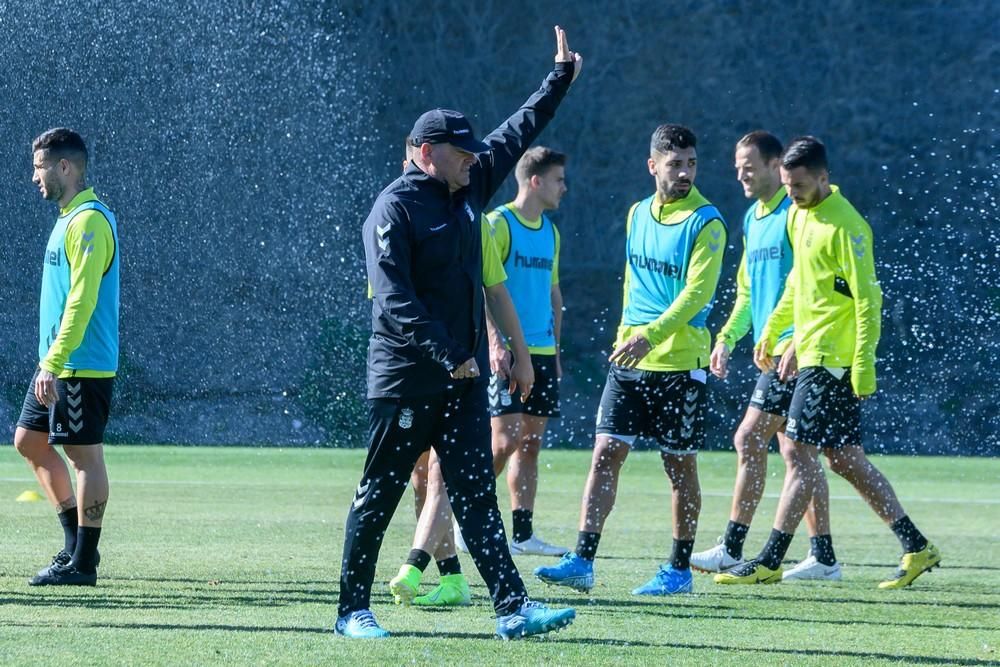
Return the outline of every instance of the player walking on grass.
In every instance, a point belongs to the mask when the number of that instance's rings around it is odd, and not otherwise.
[[[450,501],[476,564],[495,604],[498,636],[509,638],[544,633],[569,624],[576,615],[573,609],[551,610],[529,599],[509,552],[496,497],[487,419],[486,386],[478,372],[487,359],[483,305],[480,213],[510,170],[553,115],[581,66],[581,58],[569,50],[565,32],[557,28],[556,65],[541,87],[519,110],[482,142],[476,140],[469,122],[458,112],[436,109],[421,115],[410,134],[415,149],[412,165],[379,195],[363,229],[368,277],[373,293],[373,332],[368,356],[369,446],[365,467],[347,517],[336,633],[353,638],[387,637],[370,610],[370,592],[381,542],[418,457],[432,445],[438,454]]]
[[[777,583],[781,578],[781,562],[823,473],[817,456],[821,448],[833,471],[847,480],[897,536],[904,552],[897,574],[879,584],[879,588],[902,588],[941,561],[940,553],[915,526],[901,506],[888,480],[866,457],[861,444],[860,402],[876,391],[875,354],[880,332],[881,290],[875,274],[872,233],[868,224],[829,180],[826,151],[819,139],[807,136],[793,140],[781,159],[781,179],[794,203],[788,214],[794,261],[782,298],[772,313],[755,348],[755,363],[765,372],[774,368],[773,353],[782,333],[792,324],[799,372],[788,414],[787,435],[793,444],[785,484],[770,537],[757,557],[714,578],[718,584]]]
[[[711,372],[722,380],[727,376],[730,354],[737,343],[753,328],[755,343],[759,340],[767,319],[780,298],[792,263],[792,251],[787,230],[787,213],[791,202],[780,180],[781,142],[772,134],[758,130],[745,135],[736,143],[735,162],[737,176],[747,198],[756,199],[744,216],[744,249],[737,275],[737,296],[731,315],[719,334],[711,358]],[[769,442],[777,435],[780,451],[787,461],[792,453],[792,445],[784,431],[795,380],[781,381],[777,367],[760,374],[743,420],[733,438],[738,457],[738,466],[730,517],[722,543],[708,550],[691,554],[692,568],[708,572],[724,572],[743,563],[743,544],[764,490]],[[835,557],[829,525],[828,486],[824,475],[819,477],[806,517],[812,544],[809,556],[784,575],[784,579],[841,579],[841,568]],[[791,327],[781,332],[774,350],[776,366],[789,366],[793,370],[795,361]]]
[[[88,153],[81,135],[67,128],[55,128],[40,135],[33,143],[33,180],[46,200],[58,203],[60,212],[44,252],[39,327],[39,363],[27,391],[15,433],[14,446],[27,461],[50,501],[55,505],[64,533],[64,545],[49,565],[28,581],[32,585],[96,585],[99,560],[98,545],[110,487],[103,456],[103,438],[109,414],[118,357],[119,274],[120,260],[116,218],[85,183]],[[77,484],[75,494],[67,464],[52,445],[60,445],[73,466]]]
[[[604,524],[614,505],[620,469],[638,435],[657,438],[664,468],[672,487],[673,547],[668,563],[660,567],[652,580],[632,591],[637,595],[667,595],[692,591],[692,578],[689,565],[701,504],[696,455],[705,438],[706,380],[711,338],[706,326],[720,275],[727,232],[720,213],[694,187],[697,165],[696,137],[687,127],[663,124],[653,133],[648,168],[656,183],[656,193],[632,206],[626,221],[626,261],[622,319],[597,417],[597,433],[592,462],[583,495],[577,546],[555,566],[536,568],[535,575],[543,581],[587,591],[594,585],[594,560]]]

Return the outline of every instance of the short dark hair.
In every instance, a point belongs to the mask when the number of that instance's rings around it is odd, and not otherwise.
[[[756,148],[764,162],[768,162],[773,159],[782,157],[783,147],[779,139],[772,134],[764,130],[756,130],[746,134],[737,142],[736,147],[744,146]]]
[[[71,129],[60,127],[48,130],[40,135],[32,143],[32,152],[42,151],[56,160],[66,159],[85,169],[89,157],[86,145],[80,134]]]
[[[799,136],[791,141],[782,156],[782,167],[789,170],[794,168],[803,167],[812,172],[828,169],[827,155],[824,144],[815,136]]]
[[[536,175],[540,176],[545,174],[550,168],[557,166],[565,166],[568,155],[544,146],[536,146],[526,151],[516,165],[515,176],[518,182],[526,182]]]
[[[650,151],[664,154],[671,150],[677,149],[696,148],[697,140],[695,134],[688,128],[684,126],[675,124],[664,124],[656,128],[651,137]]]

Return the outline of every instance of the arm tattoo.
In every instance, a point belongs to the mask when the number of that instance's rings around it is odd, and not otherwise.
[[[97,521],[102,519],[105,511],[107,500],[97,502],[90,506],[84,509],[84,515],[90,520]]]
[[[77,503],[75,498],[71,497],[57,503],[56,507],[57,513],[62,513],[69,510],[77,507]]]

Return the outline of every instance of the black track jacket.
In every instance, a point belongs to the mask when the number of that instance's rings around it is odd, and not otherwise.
[[[484,381],[489,377],[482,284],[481,213],[524,152],[553,117],[572,80],[573,63],[558,63],[532,96],[499,127],[482,140],[491,150],[477,155],[478,163],[472,166],[469,185],[451,194],[446,184],[431,177],[412,165],[379,194],[363,226],[367,276],[372,289],[372,331],[368,353],[368,398],[392,398],[437,393],[463,382],[452,379],[449,372],[474,356]]]

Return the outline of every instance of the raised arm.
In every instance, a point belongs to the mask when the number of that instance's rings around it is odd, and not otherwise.
[[[556,52],[554,69],[546,78],[539,89],[526,100],[519,109],[483,140],[490,148],[489,152],[480,154],[478,166],[473,168],[482,172],[481,178],[472,180],[479,186],[474,194],[483,206],[490,200],[520,158],[554,116],[556,109],[582,68],[582,57],[569,49],[566,32],[556,25]]]

